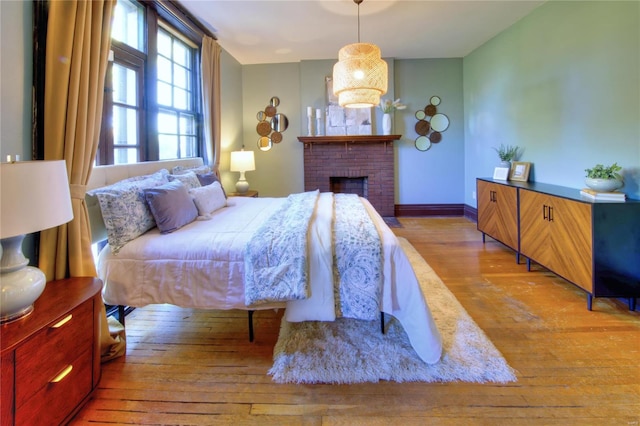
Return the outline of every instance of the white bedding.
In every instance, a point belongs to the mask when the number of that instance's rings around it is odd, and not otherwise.
[[[268,309],[286,306],[280,303],[246,306],[244,291],[244,254],[245,246],[256,229],[280,207],[285,198],[228,197],[228,206],[213,213],[211,220],[194,222],[170,234],[161,234],[156,228],[126,244],[117,255],[112,254],[108,246],[99,254],[98,272],[104,283],[103,297],[106,303],[139,307],[157,303],[167,303],[184,307],[218,309]],[[381,307],[382,311],[392,315],[400,321],[418,355],[427,363],[439,362],[442,350],[442,342],[409,261],[393,233],[366,199],[362,199],[380,234],[383,246],[384,272]],[[326,255],[328,249],[331,254],[331,245],[330,220],[326,215],[315,215],[310,230],[311,241],[309,258],[312,296],[306,300],[287,302],[285,314],[288,321],[321,320],[334,320],[335,316],[327,313],[329,305],[333,308],[333,290],[325,285],[332,276],[332,267]],[[329,205],[327,198],[320,198],[318,205]]]

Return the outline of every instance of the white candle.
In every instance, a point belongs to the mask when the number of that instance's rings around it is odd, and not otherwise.
[[[322,116],[322,111],[319,107],[317,110],[316,108],[316,116],[317,118],[321,118]]]
[[[313,115],[313,110],[311,106],[307,107],[307,115],[308,117],[312,117]]]

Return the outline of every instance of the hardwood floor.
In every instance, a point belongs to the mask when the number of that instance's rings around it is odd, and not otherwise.
[[[127,317],[127,355],[103,365],[101,383],[93,397],[71,424],[110,424],[357,425],[638,425],[640,421],[640,312],[630,312],[627,305],[617,300],[595,299],[591,313],[586,307],[586,293],[534,264],[528,273],[525,264],[516,264],[515,253],[489,238],[484,245],[474,223],[463,218],[399,218],[403,228],[393,228],[397,235],[407,238],[424,257],[517,372],[518,382],[504,385],[460,383],[387,383],[351,385],[282,385],[273,383],[267,374],[272,362],[272,350],[277,338],[281,313],[267,311],[255,313],[256,342],[248,343],[246,312],[193,310],[162,306],[137,309]]]

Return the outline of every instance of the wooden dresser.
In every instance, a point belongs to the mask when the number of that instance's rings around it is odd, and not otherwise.
[[[550,184],[507,182],[481,178],[477,180],[478,206],[478,229],[508,246],[527,257],[527,268],[534,261],[586,291],[588,309],[592,309],[592,297],[628,297],[630,309],[635,310],[636,298],[640,296],[640,200],[629,200],[622,202],[593,202],[580,197],[580,190]],[[518,221],[513,223],[514,213]],[[511,237],[515,231],[515,242]]]
[[[68,422],[88,399],[98,383],[100,378],[99,319],[100,311],[102,282],[96,278],[82,277],[49,282],[40,298],[35,302],[34,311],[24,318],[2,325],[0,329],[1,367],[0,425],[12,425],[60,424]]]

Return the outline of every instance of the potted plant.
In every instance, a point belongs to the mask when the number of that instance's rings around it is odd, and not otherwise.
[[[620,172],[623,168],[615,163],[611,164],[613,165],[606,167],[601,164],[598,164],[592,168],[585,169],[586,175],[585,184],[592,189],[599,192],[610,192],[620,188],[624,185],[623,179]]]
[[[511,161],[516,160],[519,154],[519,150],[520,150],[518,146],[507,145],[501,144],[499,148],[493,147],[493,148],[497,153],[501,161],[501,165],[504,167],[510,167]]]

